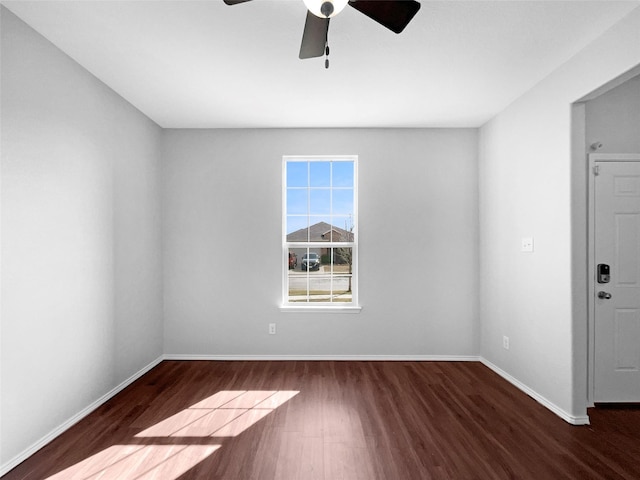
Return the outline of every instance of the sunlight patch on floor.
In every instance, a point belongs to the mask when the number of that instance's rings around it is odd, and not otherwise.
[[[147,480],[156,479],[176,479],[197,464],[215,452],[222,445],[114,445],[48,478],[48,480],[80,480],[143,479]]]
[[[137,434],[137,438],[162,437],[232,437],[240,434],[299,393],[298,391],[257,391],[221,391],[170,417],[152,426]]]
[[[51,476],[46,480],[105,480],[109,479],[128,480],[171,480],[179,477],[219,449],[224,438],[237,436],[252,426],[299,393],[299,391],[274,391],[221,391],[163,420],[135,435],[135,444],[114,445],[99,452]]]

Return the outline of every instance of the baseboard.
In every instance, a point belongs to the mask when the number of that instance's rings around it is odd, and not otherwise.
[[[552,402],[536,392],[518,380],[483,357],[480,357],[480,362],[519,389],[531,397],[539,403],[567,422],[573,425],[586,425],[590,424],[588,415],[580,416],[575,416],[570,414]]]
[[[471,355],[211,355],[177,354],[164,354],[163,360],[192,360],[221,361],[444,361],[480,361],[480,357]]]
[[[39,440],[7,462],[0,467],[0,477],[4,475],[17,466],[46,445],[103,404],[143,375],[155,367],[164,359],[160,356],[101,397],[57,427]]]

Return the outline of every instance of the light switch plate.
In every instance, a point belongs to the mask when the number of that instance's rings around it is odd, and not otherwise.
[[[523,252],[532,253],[534,250],[534,241],[533,237],[523,237],[521,241],[521,251]]]

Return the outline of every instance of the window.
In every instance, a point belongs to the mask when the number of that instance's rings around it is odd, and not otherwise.
[[[347,310],[357,307],[357,160],[355,156],[338,157],[283,157],[283,308],[288,309],[297,307],[307,310],[317,307],[324,310],[328,308]]]

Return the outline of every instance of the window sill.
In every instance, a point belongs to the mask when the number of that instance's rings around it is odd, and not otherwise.
[[[281,305],[279,311],[289,313],[360,313],[363,307],[355,305],[344,306],[322,305],[307,306],[289,305]]]

